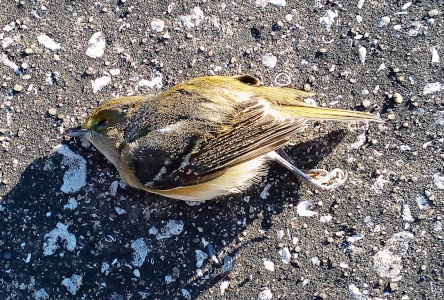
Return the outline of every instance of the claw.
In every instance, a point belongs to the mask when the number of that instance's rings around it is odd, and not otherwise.
[[[338,168],[337,168],[329,172],[323,169],[315,169],[311,170],[307,173],[304,174],[308,176],[312,179],[308,181],[321,191],[331,191],[344,184],[348,177],[348,173]]]
[[[286,168],[291,171],[301,179],[308,183],[320,191],[330,191],[335,189],[344,184],[348,176],[347,172],[342,171],[341,169],[337,168],[329,172],[323,169],[315,169],[311,170],[307,173],[303,172],[293,165],[291,161],[282,149],[279,149],[279,155],[277,152],[273,152],[269,153],[269,157],[276,161]]]

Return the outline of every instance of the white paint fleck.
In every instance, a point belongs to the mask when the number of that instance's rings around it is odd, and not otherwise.
[[[121,215],[126,213],[126,210],[119,207],[116,207],[115,209],[118,215]]]
[[[105,262],[102,262],[101,269],[101,273],[105,273],[103,274],[107,275],[109,274],[109,270],[110,266],[109,263]]]
[[[357,136],[357,141],[349,145],[349,149],[357,149],[361,147],[361,146],[365,144],[366,139],[366,135],[364,134],[360,134],[362,135]]]
[[[12,22],[4,26],[3,29],[4,31],[8,32],[12,30],[16,27],[16,23],[17,22],[13,21]]]
[[[105,50],[106,44],[105,34],[102,32],[95,32],[91,37],[88,43],[88,47],[86,53],[86,55],[92,58],[98,58],[102,56],[103,56]]]
[[[320,24],[324,26],[328,32],[330,31],[331,27],[334,23],[335,22],[335,18],[338,17],[338,13],[337,10],[333,11],[331,10],[327,10],[323,17],[322,16],[319,20]]]
[[[63,155],[62,165],[68,166],[68,170],[65,173],[63,179],[63,184],[60,190],[65,193],[73,193],[79,191],[86,183],[86,160],[81,157],[73,152],[65,145],[59,145],[53,148],[59,154]]]
[[[311,211],[311,208],[312,204],[310,201],[306,200],[307,201],[301,201],[297,206],[297,212],[299,216],[310,217],[311,217],[317,214],[317,212]]]
[[[220,286],[221,295],[225,295],[224,294],[226,290],[229,286],[229,281],[225,280],[223,281],[222,282]]]
[[[262,63],[266,68],[270,68],[270,69],[275,67],[277,63],[277,57],[275,56],[271,53],[266,53],[262,58]]]
[[[384,188],[384,184],[391,182],[386,180],[383,177],[383,175],[379,175],[375,182],[371,186],[373,190],[374,190],[376,194],[382,194],[382,192]]]
[[[139,278],[141,274],[140,273],[139,269],[135,269],[133,272],[134,276],[138,278]]]
[[[394,234],[393,237],[387,242],[387,247],[380,251],[375,254],[373,262],[373,267],[380,277],[385,277],[390,278],[393,280],[400,274],[403,267],[402,264],[402,257],[406,254],[408,249],[409,243],[415,236],[410,232],[404,231]]]
[[[148,253],[148,248],[143,238],[140,238],[136,240],[131,244],[131,246],[134,250],[133,255],[133,259],[132,264],[137,267],[141,267],[144,262]]]
[[[120,75],[121,71],[119,68],[113,68],[115,69],[110,69],[109,71],[110,75],[115,76],[116,76]]]
[[[38,42],[44,46],[45,47],[53,51],[57,50],[61,48],[60,44],[56,42],[56,41],[45,34],[41,35],[40,34],[37,38]]]
[[[34,296],[35,300],[44,300],[49,299],[49,296],[47,292],[42,288],[42,289],[35,291]]]
[[[3,48],[6,48],[12,45],[13,45],[14,41],[11,37],[5,37],[2,41],[1,43]]]
[[[275,5],[281,7],[285,7],[286,5],[286,0],[256,0],[255,2],[255,6],[259,8],[264,8],[269,4]]]
[[[260,195],[261,198],[265,200],[269,195],[269,189],[271,188],[272,184],[267,184],[262,191]]]
[[[361,46],[360,48],[359,46],[358,52],[359,58],[362,64],[365,64],[367,51],[365,47]]]
[[[138,86],[141,87],[148,87],[152,89],[158,89],[162,88],[163,84],[162,82],[163,78],[163,74],[158,71],[155,68],[153,71],[153,75],[150,80],[143,79],[138,82]]]
[[[162,32],[164,30],[165,26],[165,22],[162,20],[156,18],[153,18],[152,22],[151,20],[151,30],[158,32]]]
[[[423,95],[433,94],[434,93],[444,90],[444,84],[438,83],[440,82],[436,82],[434,83],[430,83],[424,86],[423,91]]]
[[[12,61],[8,59],[7,55],[3,53],[1,53],[0,56],[0,62],[7,66],[15,71],[18,69],[18,65],[13,62]]]
[[[208,258],[208,256],[204,251],[200,250],[195,250],[196,256],[196,267],[200,268],[203,264],[204,260]]]
[[[389,249],[385,249],[378,252],[375,256],[373,262],[373,267],[380,277],[386,277],[391,278],[395,277],[399,275],[402,269],[401,256],[392,253]]]
[[[75,235],[68,232],[68,225],[58,222],[55,229],[50,232],[44,235],[44,239],[46,240],[43,245],[43,252],[44,256],[50,255],[54,254],[59,247],[57,241],[59,238],[66,243],[64,243],[65,248],[69,251],[73,251],[76,247],[76,239]]]
[[[161,229],[160,233],[157,234],[156,237],[159,240],[172,237],[174,235],[178,235],[183,231],[183,227],[184,227],[183,221],[179,220],[178,221],[174,220],[169,220],[165,227]]]
[[[360,292],[359,288],[355,286],[355,284],[354,283],[350,283],[348,287],[348,291],[350,296],[350,299],[356,299],[356,300],[361,299],[365,299],[367,298],[363,298],[362,292]]]
[[[438,126],[444,126],[444,111],[439,111],[435,113],[434,118],[434,124]]]
[[[191,27],[197,26],[203,21],[205,17],[203,12],[201,8],[199,7],[195,7],[191,10],[190,15],[185,15],[179,16],[179,19],[184,27],[188,29],[193,28]]]
[[[181,289],[182,295],[185,299],[190,300],[192,299],[190,298],[192,298],[190,293],[189,291],[185,289]]]
[[[403,204],[402,207],[402,217],[404,221],[409,222],[414,222],[414,219],[411,213],[410,206],[407,204]]]
[[[433,176],[433,181],[435,185],[438,189],[444,189],[444,176],[440,176],[442,175],[439,173],[435,173]]]
[[[312,264],[315,266],[320,266],[320,259],[317,257],[313,257],[311,260]]]
[[[267,287],[263,287],[258,295],[257,300],[271,300],[273,295],[272,294],[271,290]]]
[[[80,288],[80,287],[83,283],[83,276],[82,276],[74,274],[70,277],[72,278],[67,278],[63,279],[62,284],[63,285],[65,286],[72,295],[76,295],[76,293]]]
[[[383,27],[387,26],[390,22],[390,17],[386,16],[384,17],[382,17],[378,25],[378,27]]]
[[[432,58],[432,62],[435,63],[439,63],[440,61],[440,57],[436,47],[431,47]]]
[[[68,204],[66,204],[64,205],[64,209],[66,209],[73,210],[77,208],[78,204],[78,203],[75,198],[72,198],[72,197],[68,199]]]
[[[175,280],[172,276],[173,275],[166,275],[164,279],[164,280],[166,284],[169,284],[176,281]]]
[[[91,81],[93,92],[94,93],[96,93],[101,90],[112,81],[110,76],[103,76]]]
[[[289,264],[291,260],[291,255],[289,251],[288,247],[285,247],[280,250],[279,251],[280,256],[281,254],[282,262],[285,264]]]
[[[273,272],[275,271],[275,265],[272,261],[268,259],[264,259],[264,265],[265,269],[266,269]]]
[[[320,218],[320,222],[324,224],[325,224],[329,223],[332,219],[333,217],[331,215],[327,215],[325,216],[321,216]]]
[[[116,196],[118,186],[119,182],[117,181],[113,181],[110,186],[109,192],[111,194],[109,195]]]

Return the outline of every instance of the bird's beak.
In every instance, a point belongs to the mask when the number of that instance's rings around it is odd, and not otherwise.
[[[78,128],[74,128],[67,130],[64,134],[65,136],[74,137],[80,137],[85,135],[89,130]]]

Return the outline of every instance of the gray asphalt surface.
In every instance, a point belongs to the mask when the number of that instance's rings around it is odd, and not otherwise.
[[[273,0],[225,1],[0,1],[0,299],[405,299],[444,299],[444,240],[442,227],[444,210],[444,142],[443,1],[291,1]],[[112,165],[94,148],[78,140],[67,140],[62,135],[68,128],[78,126],[99,103],[114,96],[155,93],[195,76],[251,74],[267,85],[278,85],[288,80],[296,88],[309,89],[317,94],[314,100],[318,105],[373,112],[381,115],[384,124],[353,124],[313,123],[297,145],[286,150],[299,168],[341,168],[348,171],[350,177],[344,186],[330,193],[316,193],[280,166],[272,164],[269,174],[248,192],[194,206],[132,189],[124,185]],[[87,45],[96,32],[96,48]]]

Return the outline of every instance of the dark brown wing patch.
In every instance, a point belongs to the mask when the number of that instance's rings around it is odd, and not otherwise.
[[[222,133],[216,136],[203,145],[199,152],[192,156],[189,163],[185,168],[185,173],[191,172],[197,176],[199,176],[236,165],[264,155],[281,147],[287,143],[293,134],[305,128],[305,119],[301,118],[285,118],[273,116],[268,111],[268,103],[258,98],[253,98],[252,100],[242,103],[239,111],[232,121],[231,130]]]

